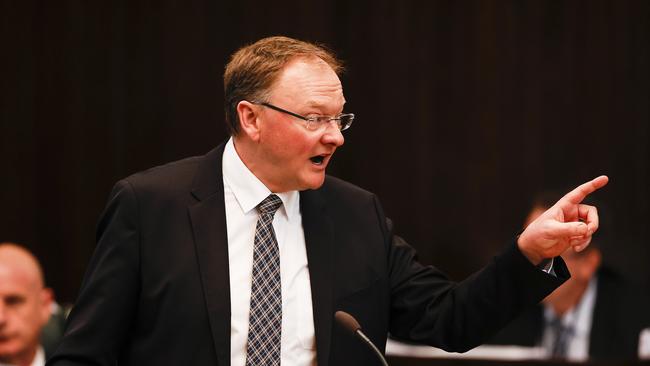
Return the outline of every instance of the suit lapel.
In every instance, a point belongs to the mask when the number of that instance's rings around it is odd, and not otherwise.
[[[320,191],[303,191],[301,195],[300,203],[303,226],[305,237],[312,295],[313,312],[317,351],[317,359],[320,366],[328,365],[333,318],[332,291],[332,275],[331,271],[332,261],[332,236],[331,221],[325,211],[325,203]]]
[[[201,163],[194,180],[192,194],[199,201],[188,208],[193,231],[198,263],[213,340],[219,365],[230,366],[230,316],[229,264],[222,169],[222,157],[225,143],[207,154]],[[320,191],[303,191],[301,195],[300,205],[305,236],[310,277],[318,362],[320,366],[328,365],[333,318],[332,281],[332,223],[325,211],[325,202]]]
[[[217,148],[208,153],[201,162],[193,183],[192,195],[199,201],[189,207],[189,212],[194,238],[201,281],[213,340],[219,365],[230,366],[230,315],[229,265],[223,183],[222,172],[222,159],[224,143]]]

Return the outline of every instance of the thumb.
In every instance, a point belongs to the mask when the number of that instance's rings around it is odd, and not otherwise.
[[[547,234],[551,237],[558,238],[567,237],[582,236],[588,234],[588,228],[586,224],[582,222],[569,222],[565,223],[556,221],[553,221],[547,228]]]

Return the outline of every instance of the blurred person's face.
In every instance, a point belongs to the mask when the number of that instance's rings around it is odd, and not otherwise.
[[[281,192],[293,190],[317,189],[323,184],[326,168],[335,150],[344,143],[344,138],[335,123],[331,123],[316,131],[307,129],[304,121],[298,118],[261,105],[252,105],[250,110],[255,112],[254,123],[241,128],[252,140],[252,157],[244,161],[250,170],[273,192]],[[342,112],[345,101],[340,80],[334,71],[323,60],[298,58],[292,61],[286,66],[270,90],[270,96],[267,103],[306,117],[315,116],[336,116]]]
[[[41,328],[45,325],[50,316],[51,294],[48,290],[43,288],[42,284],[36,273],[31,273],[29,266],[20,267],[22,261],[18,260],[13,263],[5,261],[0,261],[0,362],[13,363],[20,363],[33,358],[38,347]]]
[[[573,281],[585,284],[589,282],[596,274],[601,262],[601,253],[598,248],[591,246],[581,252],[577,253],[570,248],[565,251],[562,256],[571,274],[571,278],[566,282]]]

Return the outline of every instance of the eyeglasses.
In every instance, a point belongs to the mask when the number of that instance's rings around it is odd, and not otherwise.
[[[353,113],[341,114],[337,116],[314,116],[306,117],[286,110],[265,102],[253,102],[251,103],[264,106],[279,112],[287,114],[300,119],[306,121],[305,127],[311,131],[319,131],[331,121],[335,121],[337,126],[340,131],[344,131],[350,127],[355,117]]]

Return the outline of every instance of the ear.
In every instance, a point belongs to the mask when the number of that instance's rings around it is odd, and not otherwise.
[[[254,141],[258,141],[260,136],[259,115],[259,108],[255,105],[249,102],[244,100],[239,102],[237,106],[237,113],[239,118],[240,124],[241,132],[247,135],[250,139]]]
[[[54,300],[54,296],[53,291],[49,288],[43,288],[41,291],[41,301],[40,312],[42,324],[46,324],[48,322],[52,312],[52,304]]]

